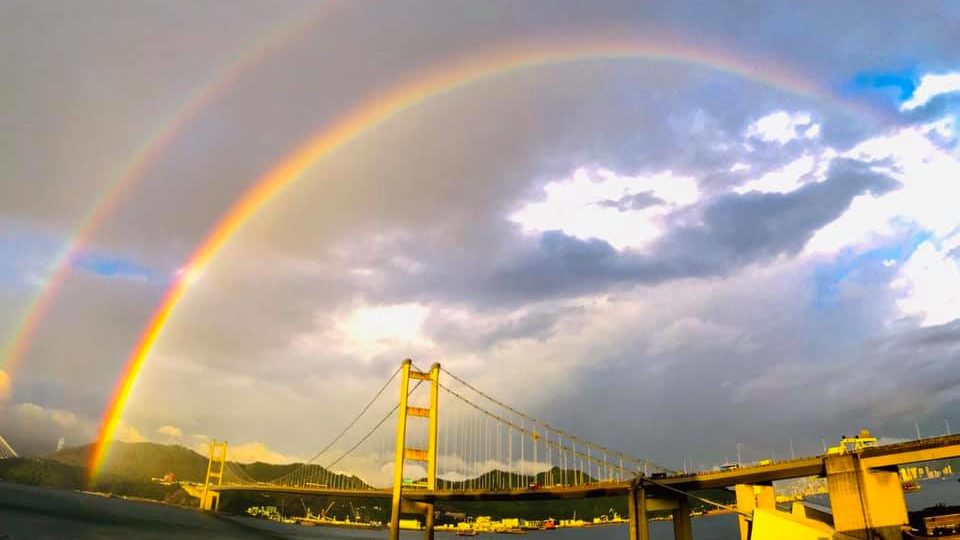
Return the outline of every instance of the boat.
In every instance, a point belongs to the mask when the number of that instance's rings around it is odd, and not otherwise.
[[[456,532],[457,537],[458,536],[471,536],[469,537],[477,536],[481,533],[473,529],[461,529]]]
[[[914,480],[909,480],[902,483],[902,485],[904,492],[909,493],[920,491],[921,487],[918,481]]]

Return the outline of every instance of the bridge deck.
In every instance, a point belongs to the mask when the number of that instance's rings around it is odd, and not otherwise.
[[[664,477],[656,482],[683,491],[730,487],[739,484],[765,484],[773,481],[825,475],[824,456],[813,456],[758,466],[750,466],[728,471],[704,472]],[[572,499],[627,495],[630,482],[611,482],[577,486],[554,486],[535,489],[431,491],[412,489],[404,490],[404,498],[413,501],[426,502],[450,500],[465,501]],[[879,468],[933,460],[960,457],[960,435],[950,435],[864,449],[860,456],[866,466]],[[268,484],[226,485],[209,489],[222,492],[240,491],[322,495],[365,498],[390,498],[392,491],[388,489],[364,490],[347,490],[316,487],[280,486]]]

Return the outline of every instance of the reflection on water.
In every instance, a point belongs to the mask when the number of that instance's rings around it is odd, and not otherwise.
[[[97,540],[118,538],[207,540],[246,539],[378,539],[387,537],[386,531],[360,531],[280,524],[252,518],[216,516],[179,508],[140,502],[105,498],[72,492],[0,483],[0,537],[6,535],[15,540],[41,539],[74,540]],[[940,502],[960,505],[960,483],[951,480],[925,482],[921,491],[907,495],[907,502],[911,509],[918,509]],[[549,538],[557,540],[620,540],[628,537],[625,525],[598,528],[531,532],[527,538]],[[698,540],[724,540],[737,538],[736,518],[732,515],[693,519],[694,538]],[[656,540],[673,538],[671,522],[656,522],[651,524],[651,537]],[[401,536],[411,539],[423,538],[419,533],[409,532]],[[456,538],[440,534],[439,538]]]

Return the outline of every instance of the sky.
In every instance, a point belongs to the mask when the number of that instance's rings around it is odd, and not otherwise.
[[[960,422],[960,49],[955,45],[960,9],[955,3],[846,2],[664,2],[470,1],[324,2],[275,1],[93,2],[5,2],[0,5],[0,120],[0,344],[15,341],[38,296],[50,297],[18,359],[0,358],[0,434],[22,453],[49,454],[62,436],[70,446],[92,441],[126,362],[169,287],[190,280],[137,381],[116,437],[202,447],[210,438],[229,439],[236,459],[284,462],[312,456],[407,356],[426,366],[435,361],[496,397],[589,440],[676,467],[682,459],[709,466],[735,457],[738,443],[748,459],[809,452],[865,426],[888,440],[941,433]],[[186,268],[192,255],[235,202],[270,168],[343,114],[424,74],[453,72],[486,54],[539,47],[555,56],[468,81],[418,100],[342,144],[256,211],[199,273]],[[61,277],[51,278],[58,259],[77,243]],[[597,51],[600,42],[609,53],[558,54],[562,50]]]

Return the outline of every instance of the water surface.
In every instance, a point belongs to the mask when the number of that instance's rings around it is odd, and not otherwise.
[[[160,540],[179,539],[187,540],[268,539],[298,540],[303,539],[382,539],[387,537],[387,531],[362,531],[281,524],[247,517],[215,515],[192,510],[144,502],[99,497],[70,491],[0,483],[0,539],[5,535],[12,540],[91,540],[114,539]],[[952,479],[923,482],[921,491],[907,495],[908,506],[913,510],[939,503],[960,504],[960,483]],[[597,528],[531,532],[525,538],[564,540],[622,540],[627,538],[627,526],[619,525]],[[695,540],[731,540],[737,538],[736,516],[732,515],[694,518],[693,531]],[[673,539],[672,524],[668,522],[653,522],[650,527],[652,540]],[[405,532],[402,537],[410,540],[422,538],[421,533]],[[485,535],[480,538],[504,537],[517,538],[512,535]],[[457,538],[453,535],[440,533],[437,538]]]

